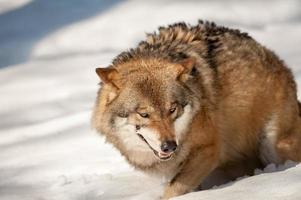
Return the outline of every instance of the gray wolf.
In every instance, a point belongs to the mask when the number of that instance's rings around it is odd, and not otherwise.
[[[301,161],[301,127],[300,108],[296,93],[296,85],[292,73],[280,59],[270,50],[258,43],[247,34],[239,31],[215,25],[214,23],[200,21],[194,26],[183,23],[178,23],[165,27],[160,27],[158,31],[147,35],[147,39],[139,43],[137,47],[121,53],[113,61],[111,65],[105,68],[97,68],[96,71],[101,80],[101,83],[93,113],[92,122],[94,128],[116,147],[131,165],[138,169],[151,174],[167,177],[169,181],[166,186],[162,198],[166,199],[187,193],[202,185],[202,181],[216,171],[222,171],[232,179],[247,174],[251,174],[255,168],[264,166],[270,163],[280,164],[286,160]]]

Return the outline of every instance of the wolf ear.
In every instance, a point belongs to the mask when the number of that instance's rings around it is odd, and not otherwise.
[[[103,68],[96,68],[96,72],[102,82],[108,85],[110,89],[104,90],[105,102],[105,104],[109,104],[111,102],[117,97],[118,91],[120,89],[117,85],[118,80],[120,76],[117,70],[114,68],[110,66],[111,67]]]
[[[195,64],[196,64],[195,59],[196,58],[187,58],[179,62],[180,66],[179,74],[178,79],[184,82],[188,80],[188,79],[197,75],[197,70]]]
[[[112,67],[107,67],[109,68],[96,68],[96,72],[99,77],[103,83],[110,84],[112,84],[117,87],[116,82],[115,84],[115,79],[116,81],[119,77],[119,74],[117,70],[116,69]]]

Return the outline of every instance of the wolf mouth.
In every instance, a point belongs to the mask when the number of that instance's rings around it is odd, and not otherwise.
[[[159,158],[160,160],[164,160],[165,161],[171,158],[173,154],[174,153],[169,154],[161,153],[152,148],[152,147],[147,141],[141,134],[137,133],[137,134],[148,146],[154,153],[158,159]]]

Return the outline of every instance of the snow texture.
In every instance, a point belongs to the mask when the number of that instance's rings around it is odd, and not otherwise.
[[[113,200],[128,199],[144,200],[158,199],[163,190],[163,182],[133,170],[112,146],[105,143],[103,138],[90,129],[90,115],[96,95],[98,79],[94,72],[94,68],[108,65],[116,54],[135,45],[144,37],[144,33],[154,31],[158,26],[180,21],[196,23],[198,19],[214,20],[216,23],[240,29],[247,32],[258,41],[275,51],[292,68],[299,86],[301,82],[301,2],[297,0],[254,0],[172,1],[149,1],[69,0],[54,1],[50,0],[0,0],[0,153],[0,200],[30,200],[34,199],[45,200],[86,200],[103,199]],[[264,171],[256,170],[256,176],[240,178],[236,181],[208,190],[188,194],[174,199],[218,199],[297,200],[301,199],[301,165],[289,162],[282,166],[269,165]]]

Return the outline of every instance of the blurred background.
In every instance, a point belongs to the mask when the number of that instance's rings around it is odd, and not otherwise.
[[[140,194],[142,190],[153,188],[153,192],[162,187],[150,178],[142,185],[140,181],[142,175],[134,172],[119,154],[90,128],[90,119],[91,111],[96,95],[98,79],[94,71],[95,67],[106,67],[118,53],[134,46],[144,38],[146,32],[154,32],[157,27],[180,21],[196,24],[198,19],[213,21],[220,25],[238,28],[248,33],[258,41],[276,52],[294,72],[297,82],[301,85],[301,0],[202,0],[198,1],[162,0],[147,1],[137,0],[123,1],[119,0],[0,0],[0,199],[108,199],[141,198]]]

